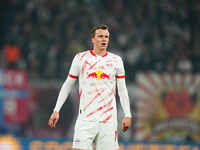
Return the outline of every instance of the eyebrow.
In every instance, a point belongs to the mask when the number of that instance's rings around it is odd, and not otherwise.
[[[96,36],[104,36],[104,35],[100,34],[98,35]],[[104,37],[109,37],[109,35],[105,35],[106,36]]]

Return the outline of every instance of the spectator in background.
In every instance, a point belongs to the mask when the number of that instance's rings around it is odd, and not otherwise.
[[[18,67],[18,63],[20,59],[21,55],[20,52],[20,48],[13,44],[6,44],[4,48],[6,61],[7,65],[7,68],[12,69],[16,69]]]

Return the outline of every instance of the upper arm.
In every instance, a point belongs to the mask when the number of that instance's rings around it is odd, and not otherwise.
[[[69,76],[73,78],[78,78],[80,71],[80,66],[79,68],[80,62],[79,55],[77,54],[74,58],[71,65],[69,73]]]
[[[121,78],[125,78],[125,71],[122,59],[119,57],[117,67],[116,78],[119,79]]]

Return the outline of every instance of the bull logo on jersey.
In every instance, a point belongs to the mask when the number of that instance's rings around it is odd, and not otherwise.
[[[95,78],[97,80],[101,80],[106,78],[109,79],[110,78],[109,75],[108,75],[100,70],[95,71],[97,72],[93,72],[88,74],[88,78]]]

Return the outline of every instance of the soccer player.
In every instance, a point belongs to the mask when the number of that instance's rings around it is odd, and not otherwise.
[[[122,60],[119,56],[107,51],[109,40],[109,30],[108,26],[104,25],[98,25],[92,29],[91,34],[91,41],[93,45],[93,49],[78,53],[74,58],[67,78],[63,84],[60,91],[54,110],[50,118],[48,123],[51,128],[54,128],[59,119],[59,112],[61,108],[68,96],[76,80],[79,79],[79,89],[80,99],[79,112],[78,117],[76,121],[73,142],[73,150],[92,150],[92,144],[95,139],[96,145],[96,150],[117,150],[119,147],[118,143],[117,130],[117,119],[116,96],[116,87],[117,85],[121,105],[125,115],[122,121],[121,129],[125,132],[131,125],[131,116],[129,100],[128,94],[125,82],[125,72]]]

